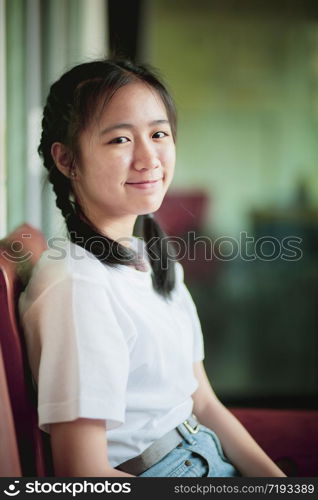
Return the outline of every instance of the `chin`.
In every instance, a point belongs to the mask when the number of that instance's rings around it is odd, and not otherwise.
[[[159,209],[163,201],[163,198],[159,199],[161,200],[157,200],[150,203],[143,204],[138,210],[137,215],[144,215],[155,212]]]

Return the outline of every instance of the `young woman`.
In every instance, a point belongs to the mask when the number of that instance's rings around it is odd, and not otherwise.
[[[282,472],[260,448],[238,421],[220,402],[213,391],[204,370],[202,333],[194,304],[183,282],[182,267],[171,258],[171,249],[153,214],[160,206],[173,177],[175,162],[176,114],[171,97],[156,76],[146,68],[123,61],[104,60],[82,64],[65,73],[51,88],[44,111],[39,149],[56,195],[56,203],[64,216],[69,236],[63,243],[59,238],[42,256],[20,301],[20,309],[32,372],[38,387],[39,427],[50,433],[55,471],[57,476],[237,476],[284,476]],[[137,216],[144,239],[133,237]]]

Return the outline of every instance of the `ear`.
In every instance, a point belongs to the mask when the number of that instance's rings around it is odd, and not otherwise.
[[[72,155],[68,147],[63,144],[59,142],[54,142],[51,147],[51,154],[56,166],[60,172],[64,175],[69,178],[71,177],[72,165]]]

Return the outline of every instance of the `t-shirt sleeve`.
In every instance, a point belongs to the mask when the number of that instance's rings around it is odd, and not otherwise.
[[[198,315],[196,307],[191,295],[186,285],[185,285],[183,277],[184,277],[183,269],[180,263],[177,263],[176,266],[177,282],[179,287],[180,287],[185,307],[190,318],[193,330],[193,362],[203,361],[204,357],[204,340],[200,321]]]
[[[109,295],[103,286],[81,279],[71,277],[54,284],[40,296],[28,312],[27,321],[27,343],[32,370],[38,385],[38,404],[39,424],[42,429],[48,431],[51,423],[70,421],[80,418],[94,418],[107,420],[107,429],[115,428],[124,422],[126,390],[129,367],[129,355],[127,342],[114,314]]]

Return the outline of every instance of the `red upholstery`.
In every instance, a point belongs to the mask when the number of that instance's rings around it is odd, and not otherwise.
[[[190,231],[201,232],[205,221],[209,198],[206,192],[201,190],[195,190],[183,191],[179,191],[169,192],[166,196],[160,208],[156,213],[156,217],[167,234],[171,236],[184,236]]]
[[[288,476],[305,477],[318,477],[318,411],[302,410],[250,409],[232,409],[232,411],[269,456],[281,467]]]
[[[23,286],[23,282],[27,281],[33,265],[46,247],[46,242],[41,232],[28,225],[24,224],[0,242],[0,312],[1,316],[0,343],[2,350],[5,370],[15,427],[22,470],[22,475],[31,475],[42,476],[46,474],[49,463],[45,464],[46,454],[43,447],[43,433],[38,429],[37,420],[36,400],[27,361],[23,338],[20,330],[17,311],[18,298]]]
[[[187,282],[211,282],[215,277],[219,267],[219,263],[214,257],[212,253],[212,239],[203,233],[207,220],[207,213],[210,202],[209,196],[204,190],[194,189],[192,190],[176,190],[168,193],[159,209],[156,213],[156,218],[167,235],[169,235],[175,243],[175,248],[178,253],[178,259],[182,264],[184,268],[185,278]],[[180,238],[183,238],[184,243],[180,243]]]
[[[4,367],[1,346],[0,347],[0,414],[1,418],[0,431],[0,477],[14,477],[21,476],[21,470],[18,450],[15,429],[10,401],[8,392],[7,383]]]

